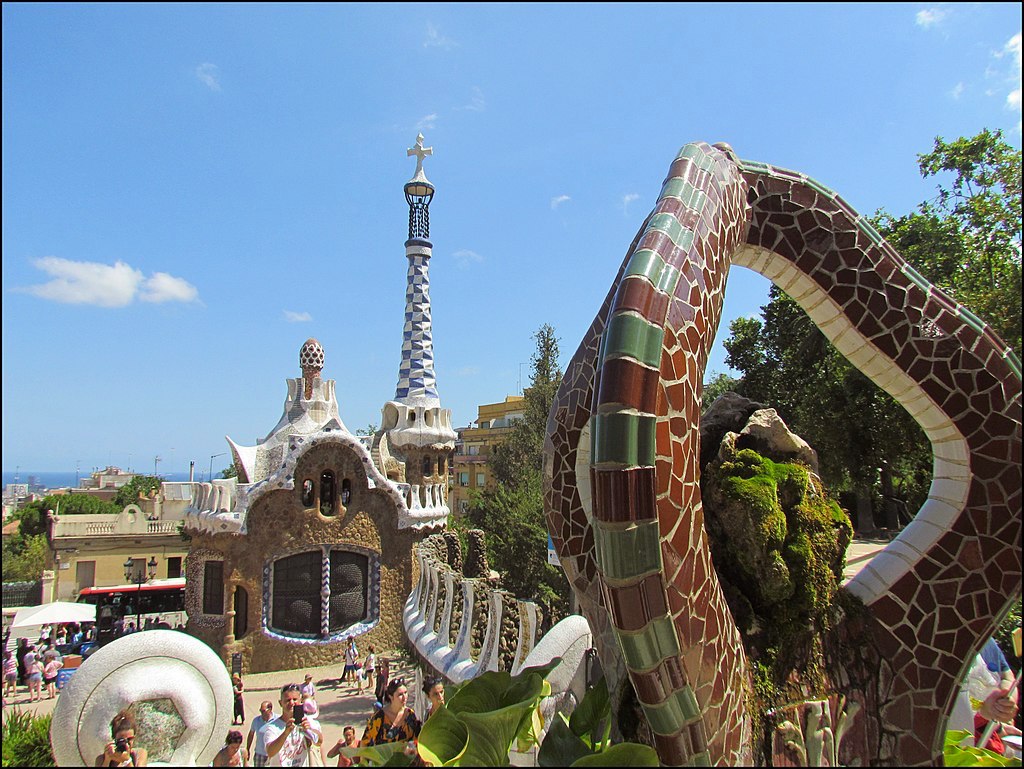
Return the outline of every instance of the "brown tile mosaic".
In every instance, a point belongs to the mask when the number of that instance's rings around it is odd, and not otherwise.
[[[545,481],[545,504],[551,530],[564,533],[555,547],[571,549],[580,573],[570,574],[609,670],[621,668],[613,626],[631,630],[666,610],[671,613],[681,655],[661,661],[658,671],[677,666],[679,678],[633,679],[645,702],[655,703],[691,685],[702,717],[656,743],[662,762],[674,766],[704,754],[714,764],[749,763],[752,737],[742,705],[748,673],[739,637],[718,585],[703,530],[697,461],[700,384],[719,318],[728,262],[743,262],[746,246],[768,249],[774,276],[782,264],[805,276],[838,308],[855,334],[919,384],[903,398],[924,396],[939,407],[945,421],[931,429],[945,441],[959,435],[973,475],[966,482],[936,480],[932,495],[941,500],[966,497],[966,502],[935,542],[915,541],[914,551],[924,553],[915,566],[891,559],[872,573],[875,587],[856,581],[850,586],[864,599],[873,630],[865,654],[874,655],[878,679],[846,687],[866,707],[845,751],[863,763],[930,763],[962,663],[992,628],[1010,590],[1021,593],[1021,421],[1019,364],[989,329],[976,323],[945,294],[922,283],[846,202],[802,175],[760,164],[740,162],[705,143],[685,146],[670,167],[661,198],[631,246],[606,299],[567,370],[555,408],[569,411],[545,449],[555,460]],[[594,484],[594,501],[602,518],[622,522],[658,516],[664,574],[610,590],[605,602],[590,531],[592,511],[583,508],[576,486],[575,449],[595,409],[595,394],[604,414],[626,407],[657,415],[650,452],[656,458],[649,487],[632,485],[626,468]],[[598,343],[609,318],[616,312],[637,313],[663,329],[661,365],[656,377],[616,360],[598,360]],[[680,274],[671,297],[657,291],[645,277],[623,277],[625,266],[638,247],[651,249]]]

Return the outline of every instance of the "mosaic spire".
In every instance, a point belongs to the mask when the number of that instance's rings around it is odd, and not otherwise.
[[[428,263],[432,253],[432,245],[429,239],[429,205],[435,189],[427,179],[423,170],[423,159],[433,153],[432,148],[423,148],[423,134],[419,134],[414,148],[409,148],[406,155],[418,157],[415,175],[404,187],[407,201],[410,207],[409,224],[409,239],[405,242],[408,261],[405,319],[401,362],[395,400],[403,403],[435,406],[440,404],[434,375]]]

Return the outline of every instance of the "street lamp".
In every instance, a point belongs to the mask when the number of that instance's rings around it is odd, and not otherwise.
[[[215,454],[210,456],[210,471],[208,481],[212,483],[213,478],[212,475],[213,459],[227,454],[227,452],[220,452],[222,453]]]
[[[137,618],[136,619],[136,630],[140,630],[141,600],[141,588],[143,584],[155,578],[158,565],[154,555],[152,556],[147,564],[147,573],[140,573],[136,574],[135,568],[136,560],[130,556],[124,564],[125,581],[138,585],[136,599]]]

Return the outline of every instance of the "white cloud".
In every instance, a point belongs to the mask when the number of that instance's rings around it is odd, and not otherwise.
[[[438,118],[437,112],[422,117],[416,124],[415,128],[420,131],[434,129]]]
[[[1006,108],[1018,113],[1017,131],[1021,131],[1021,122],[1019,118],[1022,106],[1021,100],[1022,80],[1022,36],[1019,32],[1011,37],[1000,51],[993,52],[994,59],[1002,59],[1008,56],[1013,60],[1009,71],[991,67],[986,72],[986,77],[1002,77],[1003,83],[1011,89],[1006,96],[1005,104]],[[992,95],[998,94],[998,89],[990,89],[985,93]]]
[[[198,290],[183,279],[159,272],[148,278],[139,270],[119,261],[112,265],[90,262],[79,262],[52,256],[32,260],[35,266],[52,277],[51,281],[17,290],[48,300],[68,304],[84,304],[109,308],[124,307],[137,300],[154,303],[173,301],[191,302],[198,298]]]
[[[284,310],[283,313],[286,321],[291,323],[310,322],[313,320],[311,315],[307,312],[296,312],[288,310]]]
[[[624,213],[628,213],[628,209],[630,204],[635,201],[639,199],[639,194],[634,193],[630,193],[623,196],[622,201],[622,207]]]
[[[482,112],[486,109],[486,102],[484,99],[482,91],[479,87],[474,86],[472,89],[472,95],[469,103],[456,109],[462,110]]]
[[[191,302],[197,299],[198,292],[195,287],[183,279],[175,277],[163,272],[158,272],[142,283],[138,297],[141,302],[160,303],[171,301]]]
[[[219,81],[219,71],[217,65],[210,63],[204,63],[195,68],[195,75],[199,80],[212,90],[220,92],[221,88]]]
[[[453,255],[460,269],[465,269],[475,263],[479,263],[483,261],[483,257],[479,254],[471,250],[465,249],[455,252]]]
[[[948,15],[946,11],[936,8],[922,10],[917,12],[915,19],[917,25],[927,29],[942,22]]]
[[[448,50],[458,45],[458,43],[442,34],[438,26],[429,22],[427,24],[426,38],[423,44],[424,48],[437,47]]]
[[[552,210],[556,209],[562,204],[572,199],[569,195],[561,195],[551,199],[550,204]]]
[[[965,89],[964,82],[959,82],[950,90],[949,94],[954,100],[958,100],[963,93]]]

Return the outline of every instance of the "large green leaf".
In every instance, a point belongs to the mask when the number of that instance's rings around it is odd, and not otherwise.
[[[462,765],[479,766],[504,766],[508,764],[508,755],[513,742],[538,705],[545,686],[544,680],[538,675],[532,674],[525,676],[528,684],[516,687],[514,691],[522,699],[499,706],[508,699],[511,677],[506,674],[487,673],[468,684],[448,703],[448,709],[469,728],[469,740],[467,748],[460,761]]]
[[[490,671],[464,684],[455,695],[447,699],[446,704],[452,714],[458,714],[464,711],[475,713],[481,713],[501,709],[504,705],[502,699],[503,695],[508,689],[511,682],[511,677],[506,671]]]
[[[406,741],[396,743],[388,743],[376,746],[341,748],[340,753],[350,758],[360,757],[365,765],[379,766],[390,765],[408,765],[413,757],[405,756],[403,752],[406,746]]]
[[[577,735],[573,733],[563,717],[559,714],[553,721],[551,726],[541,745],[538,755],[538,764],[543,767],[560,767],[569,766],[582,757],[590,755],[591,751],[588,745]]]
[[[614,745],[602,752],[585,756],[575,761],[571,766],[578,767],[594,766],[601,767],[622,767],[641,766],[656,767],[661,765],[657,754],[654,749],[646,745],[626,742]]]
[[[569,723],[569,727],[574,735],[583,738],[590,737],[590,745],[595,747],[602,739],[600,735],[596,733],[601,726],[605,724],[610,725],[610,717],[611,709],[609,695],[605,679],[602,677],[593,687],[586,692],[582,700],[572,712]]]
[[[969,744],[965,746],[960,743],[970,737],[973,743],[973,734],[965,730],[951,730],[946,732],[944,747],[944,759],[946,766],[1021,766],[1021,759],[1009,759],[992,751]]]
[[[469,731],[466,725],[455,716],[451,714],[445,705],[441,706],[433,711],[423,726],[419,736],[418,747],[419,756],[430,766],[456,766],[468,747]]]

